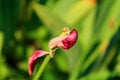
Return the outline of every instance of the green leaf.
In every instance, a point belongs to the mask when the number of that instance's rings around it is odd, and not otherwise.
[[[54,58],[57,65],[60,70],[64,72],[68,72],[69,68],[68,60],[66,54],[62,53],[57,53],[57,51]]]
[[[53,32],[53,34],[58,34],[59,31],[62,31],[62,29],[65,25],[66,27],[66,25],[63,21],[58,18],[60,17],[56,17],[58,16],[54,14],[51,12],[52,11],[48,9],[48,8],[37,3],[33,3],[32,5],[33,9],[39,18],[43,23],[44,24],[48,27],[51,32]]]
[[[81,80],[106,80],[110,77],[112,76],[117,72],[110,72],[106,70],[103,71],[93,72],[81,78],[78,79]]]
[[[73,5],[69,11],[68,10],[64,17],[64,21],[68,24],[70,25],[74,25],[81,19],[85,16],[87,16],[85,15],[89,13],[87,12],[89,12],[95,7],[96,3],[92,3],[91,1],[87,0],[82,0],[78,1],[75,5],[74,3],[74,7]]]
[[[54,13],[61,17],[61,19],[64,19],[65,18],[65,14],[70,10],[68,9],[72,9],[70,8],[78,1],[74,0],[59,0],[55,6],[54,5],[53,11]],[[68,3],[69,1],[69,5]]]

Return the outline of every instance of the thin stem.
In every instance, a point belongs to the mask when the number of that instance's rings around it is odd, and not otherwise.
[[[50,55],[47,55],[44,60],[41,66],[33,79],[34,80],[39,80],[39,78],[44,70],[47,64],[51,58]]]

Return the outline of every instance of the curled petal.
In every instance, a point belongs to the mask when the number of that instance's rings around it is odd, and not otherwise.
[[[78,34],[76,30],[74,28],[66,38],[62,40],[63,46],[61,47],[65,49],[69,49],[76,43],[78,36]]]
[[[55,49],[53,48],[58,47],[68,50],[66,49],[70,49],[76,42],[78,37],[78,34],[76,30],[74,29],[70,32],[71,33],[65,36],[55,37],[57,38],[52,39],[49,43],[49,48],[51,49]]]
[[[47,54],[49,53],[46,51],[40,50],[36,50],[38,51],[35,51],[29,59],[28,62],[28,68],[29,74],[31,77],[34,69],[34,67],[37,62],[38,58]]]

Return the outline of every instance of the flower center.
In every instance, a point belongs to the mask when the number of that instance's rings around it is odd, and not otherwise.
[[[66,36],[70,34],[70,31],[68,27],[64,27],[62,33],[61,32],[60,36]]]

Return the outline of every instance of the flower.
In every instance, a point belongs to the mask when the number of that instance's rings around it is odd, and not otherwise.
[[[64,34],[65,33],[65,35],[60,36],[52,39],[53,39],[49,42],[49,48],[52,49],[56,48],[56,47],[59,48],[59,47],[62,48],[66,50],[70,49],[76,43],[78,37],[78,33],[77,30],[73,29],[70,33],[68,29],[66,32],[65,31],[62,34]],[[67,34],[66,34],[67,33]]]
[[[71,48],[72,47],[73,47],[77,40],[78,36],[78,34],[76,30],[74,28],[66,38],[62,40],[63,45],[60,46],[65,49],[66,49],[66,50]]]
[[[54,38],[51,40],[50,40],[49,44],[50,52],[45,51],[43,50],[39,50],[35,51],[29,59],[28,62],[28,67],[29,75],[32,76],[35,64],[37,63],[38,58],[42,57],[43,56],[49,54],[52,58],[55,52],[57,50],[55,49],[62,48],[66,50],[71,49],[69,48],[73,47],[76,42],[78,37],[78,33],[77,30],[73,29],[71,32],[68,28],[64,27],[66,28],[63,28],[63,31],[59,37]]]
[[[47,54],[49,53],[46,51],[40,50],[36,50],[38,51],[35,51],[29,59],[28,62],[28,67],[29,75],[32,76],[35,64],[37,63],[38,58]]]

